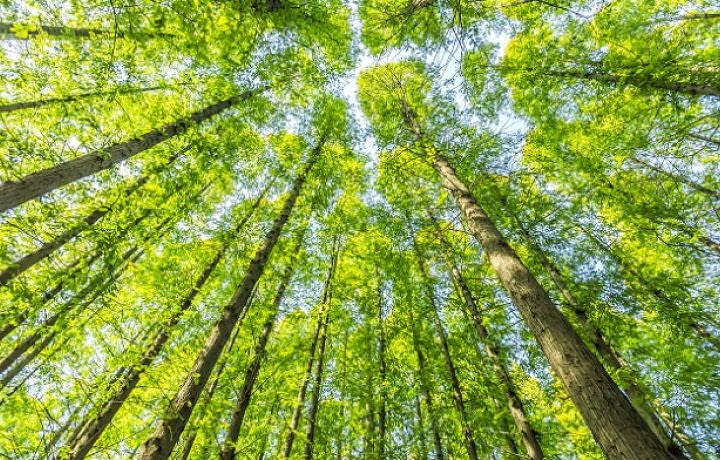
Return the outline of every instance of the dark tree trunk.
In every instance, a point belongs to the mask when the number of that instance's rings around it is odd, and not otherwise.
[[[161,90],[166,88],[161,86],[143,88],[122,88],[112,91],[101,91],[78,94],[69,96],[43,99],[32,101],[5,104],[0,106],[0,113],[6,113],[15,111],[41,107],[52,104],[59,103],[65,103],[76,102],[88,98],[107,96],[134,94]]]
[[[0,23],[0,36],[7,38],[18,40],[22,40],[27,38],[20,38],[13,32],[13,28],[17,26],[30,29],[28,32],[28,38],[36,36],[41,33],[57,38],[71,37],[80,38],[92,38],[98,36],[103,36],[111,38],[117,38],[134,37],[139,39],[168,38],[174,38],[175,36],[171,34],[158,32],[133,32],[119,31],[112,29],[82,28],[30,24],[10,23]]]
[[[220,355],[240,317],[257,282],[263,273],[268,259],[280,236],[282,230],[289,218],[309,173],[319,156],[322,146],[322,141],[314,150],[302,170],[298,175],[279,215],[250,263],[243,280],[208,337],[204,346],[170,404],[162,420],[157,426],[155,431],[144,444],[139,458],[145,460],[167,459],[171,454],[181,435]]]
[[[172,122],[133,139],[115,144],[107,148],[75,158],[50,168],[33,173],[20,179],[16,182],[6,182],[0,186],[0,212],[6,211],[30,200],[39,197],[63,186],[105,170],[186,131],[192,126],[196,125],[253,96],[265,90],[267,88],[254,89],[216,103],[195,112],[189,116]]]
[[[330,305],[328,305],[325,312],[323,324],[319,339],[318,358],[316,362],[315,376],[313,386],[307,420],[306,431],[306,441],[304,451],[304,460],[312,460],[313,456],[315,440],[317,417],[322,389],[324,369],[324,363],[329,321]],[[329,302],[332,301],[330,296]]]
[[[270,314],[264,324],[261,335],[255,348],[253,357],[245,372],[244,382],[234,409],[229,427],[227,431],[225,442],[220,453],[220,460],[234,460],[236,456],[236,446],[246,412],[249,406],[254,388],[265,354],[270,335],[275,324],[286,291],[296,267],[297,255],[301,249],[305,231],[305,228],[300,233],[296,243],[290,252],[291,258],[285,269],[276,294],[271,306]]]
[[[378,288],[377,292],[378,302],[378,333],[379,387],[380,403],[378,413],[378,440],[377,444],[378,460],[385,460],[386,455],[387,403],[386,380],[387,374],[386,351],[386,343],[385,322],[383,310],[382,286],[378,270],[376,274],[378,282]]]

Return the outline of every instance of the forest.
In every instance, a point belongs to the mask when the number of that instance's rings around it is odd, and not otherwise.
[[[720,4],[717,0],[61,0],[0,0],[0,458],[9,460],[158,459],[574,460],[720,460]]]

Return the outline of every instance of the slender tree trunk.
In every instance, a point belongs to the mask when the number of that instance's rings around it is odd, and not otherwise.
[[[6,113],[15,111],[41,107],[52,104],[59,103],[65,103],[76,102],[84,99],[97,97],[118,95],[137,94],[161,90],[166,89],[166,87],[160,86],[154,86],[145,88],[120,88],[115,90],[90,92],[62,97],[49,98],[31,101],[12,103],[0,105],[0,113]]]
[[[420,452],[423,459],[427,460],[428,456],[427,443],[425,435],[424,420],[421,404],[419,399],[417,395],[414,395],[414,400],[416,412],[418,423],[418,431],[420,446]],[[442,452],[442,449],[439,450]]]
[[[444,460],[444,455],[442,447],[442,443],[439,429],[433,406],[432,398],[426,376],[426,366],[424,354],[420,348],[415,322],[411,310],[409,310],[409,315],[411,324],[413,339],[413,344],[418,362],[418,372],[420,389],[423,394],[430,419],[431,430],[433,437],[433,442],[436,460]]]
[[[160,329],[149,342],[148,347],[138,362],[127,369],[117,390],[103,403],[95,416],[86,420],[82,431],[70,446],[70,452],[63,458],[67,460],[80,460],[84,458],[110,423],[137,385],[145,369],[151,366],[169,339],[173,330],[184,314],[192,305],[195,298],[209,279],[217,266],[223,258],[233,240],[237,237],[244,226],[255,212],[269,187],[267,187],[256,199],[247,213],[231,232],[232,237],[226,240],[194,283],[189,293],[185,296],[177,310],[161,325]]]
[[[212,371],[240,316],[246,305],[250,295],[263,272],[267,261],[280,236],[282,229],[288,220],[307,177],[322,149],[323,141],[314,150],[302,170],[296,178],[290,193],[286,199],[281,212],[266,235],[263,245],[258,249],[249,266],[243,280],[230,302],[225,308],[220,319],[211,332],[204,346],[170,404],[162,420],[157,426],[155,431],[144,444],[139,458],[143,460],[152,460],[167,459],[177,443],[199,397],[210,376]]]
[[[314,379],[306,427],[306,441],[304,451],[304,460],[313,460],[313,455],[315,440],[317,417],[322,389],[324,368],[324,362],[329,322],[330,304],[326,310],[323,324],[319,339],[318,358],[316,361],[315,378]],[[331,303],[331,296],[329,300]]]
[[[97,36],[103,36],[111,38],[120,38],[131,37],[147,39],[160,38],[175,38],[173,34],[157,32],[132,32],[118,31],[113,29],[79,28],[56,26],[15,23],[0,23],[0,36],[4,36],[7,39],[22,40],[36,36],[42,33],[51,37],[56,38],[72,37],[79,38],[93,38]],[[20,37],[13,31],[18,27],[27,30],[27,37]]]
[[[682,450],[670,435],[652,406],[648,397],[645,392],[635,381],[635,372],[610,344],[604,334],[589,318],[585,307],[578,302],[573,295],[559,270],[542,249],[516,215],[509,210],[512,215],[524,239],[567,303],[573,316],[582,328],[609,369],[615,373],[629,376],[627,381],[621,382],[620,386],[629,398],[632,405],[667,449],[676,456],[684,455]],[[695,458],[700,459],[704,458],[700,452],[690,446],[687,451]]]
[[[299,424],[301,415],[305,404],[305,399],[310,380],[312,376],[313,367],[315,362],[315,355],[320,335],[329,306],[331,297],[332,279],[333,279],[336,266],[336,260],[333,256],[323,290],[322,299],[317,322],[310,345],[309,356],[302,382],[300,387],[291,419],[289,430],[286,438],[283,450],[282,458],[289,458],[291,453]]]
[[[63,186],[105,170],[186,131],[192,126],[196,125],[257,94],[262,92],[267,88],[261,88],[248,91],[208,106],[185,117],[148,132],[143,135],[76,158],[47,169],[33,173],[15,182],[8,182],[0,185],[0,212],[6,211],[30,200],[39,197]]]
[[[254,351],[253,357],[246,370],[243,386],[235,406],[224,444],[220,453],[220,460],[234,460],[236,456],[236,446],[245,415],[250,403],[255,384],[266,352],[267,345],[278,315],[281,304],[296,267],[297,255],[301,249],[305,231],[304,228],[298,236],[296,243],[290,252],[291,258],[283,273],[277,292],[271,306],[270,314],[264,324],[262,332]]]
[[[43,261],[58,249],[76,237],[82,232],[96,223],[113,209],[113,202],[96,209],[86,216],[81,222],[62,233],[33,252],[14,262],[0,274],[0,287],[4,286],[17,277],[38,263]],[[152,173],[141,177],[123,191],[122,196],[123,199],[127,199],[148,182],[152,176]],[[181,152],[170,157],[164,167],[169,166],[186,151],[190,147],[186,147]]]
[[[378,329],[379,381],[379,388],[380,402],[378,414],[378,440],[377,444],[378,460],[385,460],[386,454],[386,433],[387,405],[386,401],[387,397],[386,384],[387,369],[386,358],[386,344],[385,321],[383,313],[383,309],[382,286],[378,270],[376,268],[376,275],[378,282],[377,296],[378,298]]]
[[[701,184],[686,177],[670,172],[664,170],[641,159],[634,157],[627,158],[632,162],[651,170],[659,174],[670,178],[675,181],[686,185],[696,191],[710,196],[716,199],[720,199],[720,192],[709,188]]]
[[[720,88],[711,85],[701,84],[697,84],[690,82],[670,82],[657,79],[653,77],[629,76],[622,76],[609,73],[605,73],[589,71],[577,71],[570,70],[566,71],[546,71],[545,74],[551,76],[565,78],[571,78],[592,80],[604,83],[623,85],[629,85],[641,88],[650,88],[673,92],[693,96],[708,96],[720,98]]]
[[[426,295],[433,311],[433,319],[441,344],[443,355],[451,382],[452,390],[452,397],[457,411],[460,418],[464,441],[467,454],[470,460],[478,460],[477,446],[472,428],[469,423],[463,393],[449,347],[447,334],[440,318],[438,308],[427,270],[424,261],[424,257],[415,241],[413,241],[413,245],[418,265]]]
[[[547,293],[508,244],[445,157],[437,151],[432,151],[431,161],[444,186],[455,199],[472,233],[485,252],[494,270],[548,359],[553,370],[562,382],[606,456],[612,460],[652,460],[673,458],[656,437],[600,363],[565,318],[555,306]],[[406,123],[420,141],[424,143],[421,129],[406,104],[403,108]]]

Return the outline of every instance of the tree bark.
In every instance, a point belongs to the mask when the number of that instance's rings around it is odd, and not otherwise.
[[[76,237],[82,232],[96,223],[113,209],[115,203],[108,203],[107,205],[97,208],[85,217],[81,222],[62,233],[33,252],[12,263],[10,266],[0,273],[0,287],[4,286],[17,277],[38,263],[43,261],[58,249]],[[150,180],[152,174],[148,174],[139,178],[135,182],[125,189],[122,195],[122,199],[127,199]],[[164,167],[169,166],[186,151],[190,147],[186,147],[181,152],[170,157]]]
[[[107,169],[155,146],[166,140],[183,133],[190,128],[259,93],[263,92],[266,88],[253,89],[208,106],[195,112],[189,116],[169,123],[164,126],[150,131],[140,136],[76,158],[47,169],[33,173],[15,182],[6,182],[0,186],[0,212],[12,209],[28,201],[46,194],[63,186]]]
[[[232,241],[237,237],[244,226],[255,212],[269,188],[268,186],[256,199],[249,210],[231,232],[231,237],[227,238],[192,286],[190,292],[183,298],[178,309],[161,325],[160,329],[150,341],[145,352],[137,363],[128,367],[122,374],[122,380],[118,388],[110,398],[104,401],[96,415],[83,422],[84,427],[70,446],[70,452],[62,458],[68,460],[80,460],[84,458],[110,423],[137,385],[146,368],[151,366],[169,339],[173,330],[184,314],[192,305],[195,298],[209,279],[229,248]]]
[[[386,454],[386,435],[387,403],[386,380],[387,374],[386,351],[386,344],[385,321],[383,313],[383,308],[382,287],[379,272],[376,268],[376,275],[378,283],[377,295],[378,299],[378,333],[379,377],[379,389],[380,401],[378,413],[378,440],[377,444],[378,460],[385,460]]]
[[[324,285],[320,309],[318,313],[318,320],[310,343],[309,356],[302,382],[300,387],[291,419],[289,430],[285,442],[282,457],[286,459],[290,457],[300,420],[301,415],[305,404],[305,398],[312,374],[313,368],[315,361],[315,355],[320,335],[329,306],[331,296],[332,280],[334,277],[336,259],[332,257],[330,266],[326,280]]]
[[[211,373],[241,314],[247,304],[248,299],[256,284],[264,271],[266,263],[280,236],[282,230],[288,220],[310,171],[317,160],[323,145],[322,140],[315,149],[296,179],[279,215],[250,263],[243,280],[208,337],[204,346],[170,404],[162,420],[157,426],[155,431],[143,445],[139,457],[143,460],[152,460],[167,459],[176,445],[200,395],[209,378]]]
[[[150,39],[155,38],[176,38],[173,34],[157,32],[131,32],[119,31],[112,29],[102,29],[78,27],[80,28],[57,26],[28,24],[14,23],[0,23],[0,36],[3,36],[7,39],[22,40],[36,36],[42,33],[55,38],[71,37],[82,38],[92,38],[96,36],[103,36],[119,38],[124,38],[130,36],[138,38]],[[12,30],[17,26],[25,28],[29,28],[27,38],[18,37]]]
[[[61,97],[57,97],[38,100],[5,104],[0,106],[0,113],[6,113],[33,108],[37,108],[56,103],[67,103],[79,101],[83,99],[97,97],[118,95],[137,94],[141,93],[161,90],[166,88],[162,86],[154,86],[145,88],[122,88],[112,91],[101,91],[91,92]]]
[[[298,236],[296,243],[290,252],[291,258],[284,270],[278,289],[272,303],[270,313],[263,326],[262,332],[254,351],[253,357],[246,370],[243,386],[233,412],[230,424],[227,431],[225,442],[220,453],[220,460],[234,460],[236,456],[236,446],[247,409],[250,403],[255,384],[266,352],[267,345],[278,315],[281,304],[296,267],[297,255],[301,249],[304,235],[306,229],[303,229]]]

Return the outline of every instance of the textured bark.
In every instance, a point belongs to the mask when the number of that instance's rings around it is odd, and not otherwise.
[[[0,35],[10,39],[21,40],[25,39],[17,36],[13,31],[14,26],[18,26],[30,28],[28,32],[28,38],[36,36],[42,33],[55,38],[73,37],[80,38],[92,38],[98,36],[104,36],[112,38],[120,38],[131,37],[147,39],[158,38],[175,38],[172,34],[156,32],[128,32],[111,29],[83,28],[29,24],[9,23],[0,23]]]
[[[439,428],[433,407],[432,397],[430,391],[428,383],[426,379],[426,367],[425,358],[419,344],[415,322],[411,310],[409,310],[409,317],[411,323],[413,344],[418,363],[418,373],[420,388],[424,398],[430,420],[431,429],[433,437],[433,443],[436,460],[443,460],[444,456]],[[418,411],[420,411],[420,407],[418,404]]]
[[[650,88],[679,93],[692,96],[708,96],[720,98],[720,87],[716,87],[712,85],[700,84],[689,82],[671,82],[658,79],[651,77],[629,76],[624,76],[607,73],[588,71],[570,71],[546,71],[545,74],[551,76],[565,78],[572,78],[592,80],[610,84],[625,85],[629,85],[641,88]]]
[[[113,209],[115,203],[113,202],[96,209],[89,214],[78,224],[65,231],[48,242],[43,244],[40,248],[16,261],[0,273],[0,287],[4,286],[36,264],[41,262],[47,258],[58,249],[76,237],[82,232],[92,226]],[[140,188],[148,182],[152,176],[149,174],[141,177],[123,191],[122,198],[127,199],[135,193]],[[170,157],[165,166],[170,166],[183,152],[190,148],[188,147],[181,152]]]
[[[413,243],[419,269],[422,279],[427,298],[433,310],[433,321],[439,337],[444,359],[450,379],[452,388],[452,397],[461,422],[462,431],[467,455],[470,460],[478,460],[477,446],[474,438],[474,434],[469,422],[462,389],[452,357],[449,347],[447,334],[439,314],[438,307],[428,273],[427,268],[424,262],[425,258],[416,242]]]
[[[257,282],[262,275],[267,261],[280,236],[283,228],[288,220],[307,178],[320,153],[322,141],[313,152],[296,179],[279,215],[250,263],[243,280],[230,301],[223,311],[220,319],[213,328],[195,362],[174,397],[155,431],[144,444],[139,455],[139,459],[148,460],[167,459],[171,454],[183,431],[219,357],[242,313]]]
[[[229,248],[231,242],[236,239],[243,227],[255,212],[268,189],[267,187],[253,203],[250,209],[231,232],[231,237],[226,240],[194,283],[189,293],[184,297],[176,311],[161,325],[160,329],[148,343],[148,347],[137,363],[128,367],[122,375],[118,388],[100,407],[99,411],[92,417],[83,422],[84,426],[82,430],[69,446],[69,453],[62,458],[69,460],[79,460],[84,458],[110,423],[137,385],[146,368],[151,366],[169,339],[173,330],[184,314],[192,305],[195,298],[209,279]]]
[[[140,136],[76,158],[47,169],[36,172],[22,178],[15,182],[6,182],[0,186],[0,212],[6,211],[30,200],[39,197],[63,186],[105,170],[184,132],[190,128],[265,90],[265,88],[248,91],[213,104],[195,112],[187,117],[180,119],[148,132]]]
[[[220,453],[220,460],[234,460],[236,456],[236,446],[247,409],[250,403],[255,384],[266,352],[267,345],[278,315],[281,304],[296,267],[297,255],[301,249],[305,230],[300,233],[295,245],[290,252],[291,258],[283,273],[278,289],[272,303],[269,315],[263,326],[262,332],[254,351],[253,357],[246,370],[243,385],[240,391],[240,395],[236,403],[227,432],[225,441]]]
[[[634,380],[635,372],[610,344],[604,334],[589,318],[585,307],[578,302],[573,295],[559,270],[548,257],[517,216],[513,214],[514,219],[525,241],[544,269],[549,275],[556,287],[570,307],[569,311],[582,328],[608,368],[616,373],[623,373],[630,377],[628,381],[620,383],[620,386],[629,398],[632,405],[667,449],[671,453],[680,458],[684,455],[681,447],[677,444],[664,425],[645,392]],[[690,446],[688,451],[693,458],[703,458],[702,454]]]
[[[91,92],[61,97],[43,99],[32,101],[20,102],[0,105],[0,113],[6,113],[15,111],[41,107],[57,103],[65,103],[76,102],[84,99],[97,97],[143,93],[165,89],[162,85],[144,88],[122,88],[112,91],[103,91]]]
[[[334,276],[335,264],[334,257],[331,262],[327,277],[324,285],[320,309],[318,313],[318,320],[310,344],[308,361],[298,394],[291,419],[288,433],[284,445],[282,457],[289,458],[293,447],[303,408],[305,404],[305,398],[312,374],[317,346],[329,305],[329,301],[331,296],[331,284]]]
[[[415,115],[405,101],[400,101],[406,125],[413,133],[429,158],[443,185],[455,200],[472,234],[485,252],[493,269],[557,375],[586,422],[599,446],[610,460],[652,460],[674,458],[659,441],[600,363],[565,318],[555,306],[547,293],[508,244],[467,187],[458,176],[454,168],[442,154],[426,146],[422,131]]]

